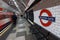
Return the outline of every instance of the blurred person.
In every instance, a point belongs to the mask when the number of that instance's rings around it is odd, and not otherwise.
[[[15,15],[16,14],[12,15],[13,24],[16,24],[17,20],[17,16]]]

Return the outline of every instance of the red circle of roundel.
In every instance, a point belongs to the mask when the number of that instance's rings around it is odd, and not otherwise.
[[[47,17],[52,17],[52,15],[50,11],[46,9],[44,9],[40,12],[40,16],[44,13],[45,13],[49,16]],[[49,21],[46,23],[43,22],[41,18],[40,20],[41,24],[46,27],[49,27],[47,26],[52,25],[50,24],[53,22]]]

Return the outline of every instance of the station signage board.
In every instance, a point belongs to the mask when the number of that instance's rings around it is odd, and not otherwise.
[[[34,12],[34,22],[42,27],[52,33],[60,38],[60,5],[58,6],[51,7],[43,9],[42,9],[35,11]]]

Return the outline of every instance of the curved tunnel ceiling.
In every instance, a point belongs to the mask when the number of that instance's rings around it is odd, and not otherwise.
[[[5,1],[0,0],[0,7],[1,7],[10,11],[17,12],[18,12],[18,11],[14,9],[4,2]]]
[[[30,0],[15,0],[17,3],[21,11],[24,12],[24,10],[29,1]],[[18,10],[15,5],[12,1],[13,0],[2,0],[5,2],[13,8],[17,10]],[[21,3],[21,1],[22,1],[22,2]],[[11,2],[11,3],[10,4],[10,2]],[[24,3],[24,4],[23,5],[23,3]]]

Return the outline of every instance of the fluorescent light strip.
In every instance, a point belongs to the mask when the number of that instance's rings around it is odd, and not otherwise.
[[[29,3],[28,3],[26,8],[25,11],[28,9],[35,0],[30,0]]]
[[[28,19],[29,22],[33,25],[35,24]]]

